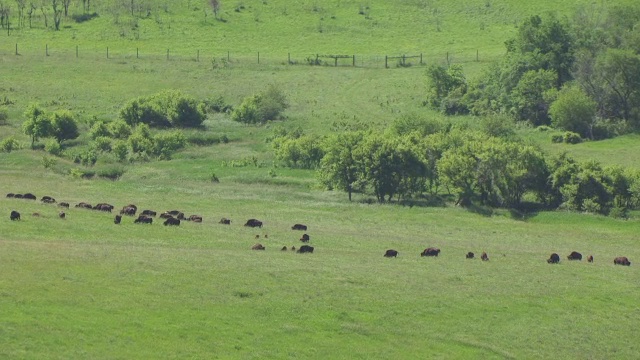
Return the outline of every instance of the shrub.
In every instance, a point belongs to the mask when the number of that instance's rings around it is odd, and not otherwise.
[[[71,17],[76,23],[80,23],[88,21],[98,17],[98,14],[95,12],[91,13],[89,13],[75,14],[71,15]]]
[[[5,138],[1,143],[0,141],[0,150],[1,152],[10,153],[14,150],[21,148],[17,140],[13,137],[7,137],[9,138]]]
[[[89,131],[89,135],[91,139],[95,139],[99,137],[111,137],[112,135],[109,128],[108,127],[105,123],[101,121],[96,121],[91,127]]]
[[[628,217],[628,210],[624,207],[612,207],[609,213],[609,216],[618,219],[627,219]]]
[[[114,165],[112,166],[106,167],[97,171],[96,174],[98,177],[107,178],[112,180],[116,180],[121,177],[124,173],[126,169],[122,166],[118,165]]]
[[[276,87],[272,85],[264,92],[250,96],[244,99],[240,106],[233,111],[231,115],[232,120],[249,124],[261,124],[271,120],[277,120],[281,118],[283,112],[288,106],[284,93]]]
[[[573,144],[577,144],[583,141],[579,134],[572,132],[568,131],[563,134],[563,141],[564,143]]]
[[[552,143],[562,143],[564,140],[564,136],[561,134],[553,134],[551,138]]]
[[[585,199],[582,204],[582,210],[586,212],[596,214],[596,213],[600,213],[601,209],[601,207],[597,200],[593,199]]]
[[[232,111],[233,109],[232,105],[227,104],[222,96],[218,96],[217,98],[210,100],[205,101],[205,103],[207,110],[214,112],[221,113],[228,113]]]
[[[97,151],[108,152],[112,151],[112,142],[111,138],[102,136],[97,138],[96,138],[91,145],[91,148]]]
[[[62,150],[59,142],[55,139],[50,139],[46,141],[45,146],[45,151],[50,154],[55,156],[59,156],[62,152]]]
[[[202,125],[206,117],[206,110],[204,104],[175,90],[169,90],[147,97],[142,97],[129,101],[120,111],[120,119],[124,120],[128,125],[134,126],[141,123],[156,127],[196,127]]]
[[[206,146],[216,144],[222,142],[221,136],[214,134],[205,133],[201,132],[197,132],[195,133],[191,133],[186,136],[186,141],[190,144],[201,146]]]
[[[55,112],[51,114],[51,124],[53,129],[52,134],[58,141],[60,143],[66,140],[74,139],[79,136],[79,132],[77,122],[71,112],[67,110],[61,110]]]
[[[42,164],[45,169],[49,169],[56,165],[57,161],[55,158],[47,157],[48,156],[43,156],[42,160]]]
[[[129,137],[132,133],[132,128],[124,120],[118,119],[108,124],[108,128],[110,133],[113,138],[120,139],[125,139]]]
[[[184,148],[187,142],[183,132],[175,131],[170,133],[161,133],[154,136],[153,141],[153,154],[157,156],[162,159],[170,159],[172,153],[180,149]]]
[[[6,107],[0,107],[0,125],[5,125],[7,124],[8,116],[8,112]]]
[[[118,161],[123,162],[127,159],[129,148],[126,142],[122,140],[118,140],[113,143],[112,148],[112,150],[111,148],[112,153]]]

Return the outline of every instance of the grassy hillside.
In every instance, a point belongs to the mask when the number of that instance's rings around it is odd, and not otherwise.
[[[205,132],[228,135],[230,143],[184,149],[171,160],[131,164],[119,180],[85,179],[59,174],[58,168],[71,164],[62,158],[50,170],[43,167],[44,152],[24,149],[0,155],[0,358],[270,358],[389,359],[434,358],[635,358],[640,351],[635,326],[638,320],[638,222],[565,212],[541,213],[528,217],[497,210],[371,204],[357,194],[350,203],[344,193],[319,190],[313,171],[278,168],[265,140],[276,126],[303,127],[308,134],[327,134],[334,122],[365,123],[382,128],[400,116],[415,113],[441,117],[423,108],[424,66],[382,68],[384,55],[424,53],[425,62],[459,62],[473,76],[504,53],[504,44],[522,18],[547,11],[569,14],[584,2],[458,1],[414,0],[390,1],[222,1],[221,22],[204,13],[205,1],[138,2],[133,18],[124,6],[106,1],[96,3],[97,18],[78,25],[63,18],[61,31],[44,30],[40,13],[33,18],[33,27],[0,32],[0,98],[10,115],[6,124],[0,124],[0,139],[14,135],[28,148],[29,138],[21,133],[22,114],[29,103],[38,101],[46,110],[71,109],[84,123],[93,117],[112,120],[126,100],[175,88],[204,100],[221,96],[232,105],[274,83],[285,92],[290,104],[283,122],[254,127],[234,123],[224,114],[211,115],[205,123]],[[635,166],[636,136],[570,146],[550,143],[550,133],[520,132],[552,153],[568,150],[578,158]],[[119,208],[129,203],[159,211],[176,209],[204,216],[204,223],[184,223],[179,227],[134,225],[132,217],[113,225],[113,215],[72,208],[78,202],[108,202]],[[304,66],[305,58],[319,53],[356,54],[359,67]],[[3,197],[8,192],[48,195],[73,204],[62,220],[55,205]],[[308,224],[314,255],[280,251],[281,246],[299,247],[301,233],[289,229],[295,223]],[[573,250],[595,256],[595,264],[565,260]],[[439,258],[421,258],[418,253],[430,245],[443,249]],[[259,166],[230,166],[229,161],[256,157]],[[463,258],[468,251],[489,253],[490,262]],[[262,219],[265,228],[252,229],[241,226],[250,218]],[[615,256],[628,256],[632,267],[613,266]],[[545,263],[552,251],[562,256],[559,266]],[[382,258],[389,247],[401,252],[397,259]],[[9,221],[10,210],[21,211],[22,221]],[[265,252],[248,250],[258,241],[267,246]],[[217,223],[221,216],[233,219],[229,227]],[[70,13],[80,13],[81,2],[73,2]],[[286,65],[288,52],[297,65]],[[455,120],[474,123],[473,117]],[[221,182],[210,182],[213,173]]]

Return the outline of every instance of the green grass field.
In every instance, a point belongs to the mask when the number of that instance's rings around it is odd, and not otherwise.
[[[329,134],[332,122],[367,123],[382,129],[401,115],[417,113],[441,117],[424,108],[425,66],[383,68],[384,55],[424,54],[426,62],[459,62],[472,77],[504,53],[504,41],[513,35],[521,18],[550,11],[568,15],[584,2],[444,1],[440,0],[288,2],[283,0],[222,2],[223,23],[203,14],[204,1],[148,2],[151,14],[137,20],[108,2],[99,3],[99,17],[81,25],[63,21],[61,32],[44,29],[42,17],[34,17],[34,28],[0,32],[0,100],[7,100],[8,122],[0,127],[0,139],[14,135],[27,148],[29,138],[21,133],[22,114],[29,103],[38,102],[48,110],[70,109],[82,119],[113,119],[126,100],[175,88],[203,100],[221,96],[232,105],[274,83],[285,92],[290,104],[284,122],[257,127],[243,126],[218,113],[205,121],[205,131],[229,136],[229,144],[186,148],[170,160],[131,164],[119,181],[79,179],[42,167],[44,152],[26,149],[0,154],[0,359],[136,359],[140,358],[249,359],[482,359],[505,358],[532,359],[634,359],[640,351],[636,325],[640,319],[638,221],[564,212],[540,212],[524,219],[506,210],[472,211],[453,206],[433,207],[370,204],[367,198],[357,194],[350,203],[344,193],[321,190],[312,171],[276,167],[267,139],[275,126],[302,127],[308,134]],[[551,144],[551,134],[525,129],[518,133],[553,154],[568,150],[575,158],[636,167],[637,135],[575,145]],[[127,216],[120,225],[113,224],[113,215],[72,208],[81,202],[110,202],[118,209],[129,203],[159,211],[177,209],[204,217],[203,223],[184,223],[179,227],[137,225]],[[307,66],[303,59],[319,53],[356,54],[360,66]],[[8,192],[49,195],[73,205],[60,220],[57,206],[3,197]],[[284,246],[300,247],[300,232],[289,229],[295,222],[309,225],[313,255],[279,251]],[[261,166],[231,167],[224,162],[255,156]],[[566,256],[573,250],[595,257],[595,263],[567,261]],[[431,245],[443,250],[438,258],[420,258],[420,252]],[[491,261],[465,260],[466,252],[488,253]],[[265,222],[261,230],[241,226],[251,217]],[[613,266],[615,256],[628,256],[631,267]],[[561,264],[549,265],[545,261],[553,251],[561,255]],[[386,248],[400,251],[397,259],[382,258]],[[9,221],[10,210],[20,211],[22,221]],[[266,251],[249,250],[257,241],[266,246]],[[222,216],[233,220],[229,227],[217,223]],[[286,65],[288,52],[298,65]],[[78,12],[82,3],[74,2],[71,13]],[[220,183],[210,182],[212,172],[220,178]],[[57,166],[72,166],[60,158]]]

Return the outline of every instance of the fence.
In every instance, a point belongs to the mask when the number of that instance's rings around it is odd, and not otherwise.
[[[477,50],[464,52],[428,53],[392,55],[352,54],[320,54],[262,53],[257,51],[253,53],[234,53],[230,51],[198,50],[147,49],[138,47],[125,48],[103,47],[105,48],[91,47],[85,48],[78,46],[52,46],[45,44],[40,50],[33,46],[22,46],[16,42],[14,50],[0,47],[0,56],[7,56],[14,55],[23,58],[35,58],[39,57],[67,59],[71,58],[95,60],[102,59],[116,61],[138,60],[143,61],[190,61],[203,63],[213,67],[269,65],[275,66],[284,65],[309,65],[339,67],[377,68],[393,68],[441,64],[482,62],[495,61],[499,57],[481,58]]]

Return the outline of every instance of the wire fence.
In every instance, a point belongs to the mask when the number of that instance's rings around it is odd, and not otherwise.
[[[461,64],[477,62],[488,62],[495,61],[497,57],[482,57],[478,50],[472,51],[453,51],[441,53],[431,53],[387,54],[383,55],[367,54],[346,54],[308,53],[304,54],[264,52],[256,51],[251,53],[241,52],[204,50],[160,49],[151,49],[136,47],[103,47],[105,48],[46,44],[39,49],[33,46],[22,46],[17,42],[13,48],[0,47],[0,56],[13,56],[26,59],[42,58],[61,59],[78,59],[114,61],[143,61],[156,62],[160,61],[181,62],[187,61],[201,63],[214,68],[234,66],[285,66],[305,65],[335,67],[381,68],[398,68],[429,65],[434,64],[444,65],[456,63]]]

